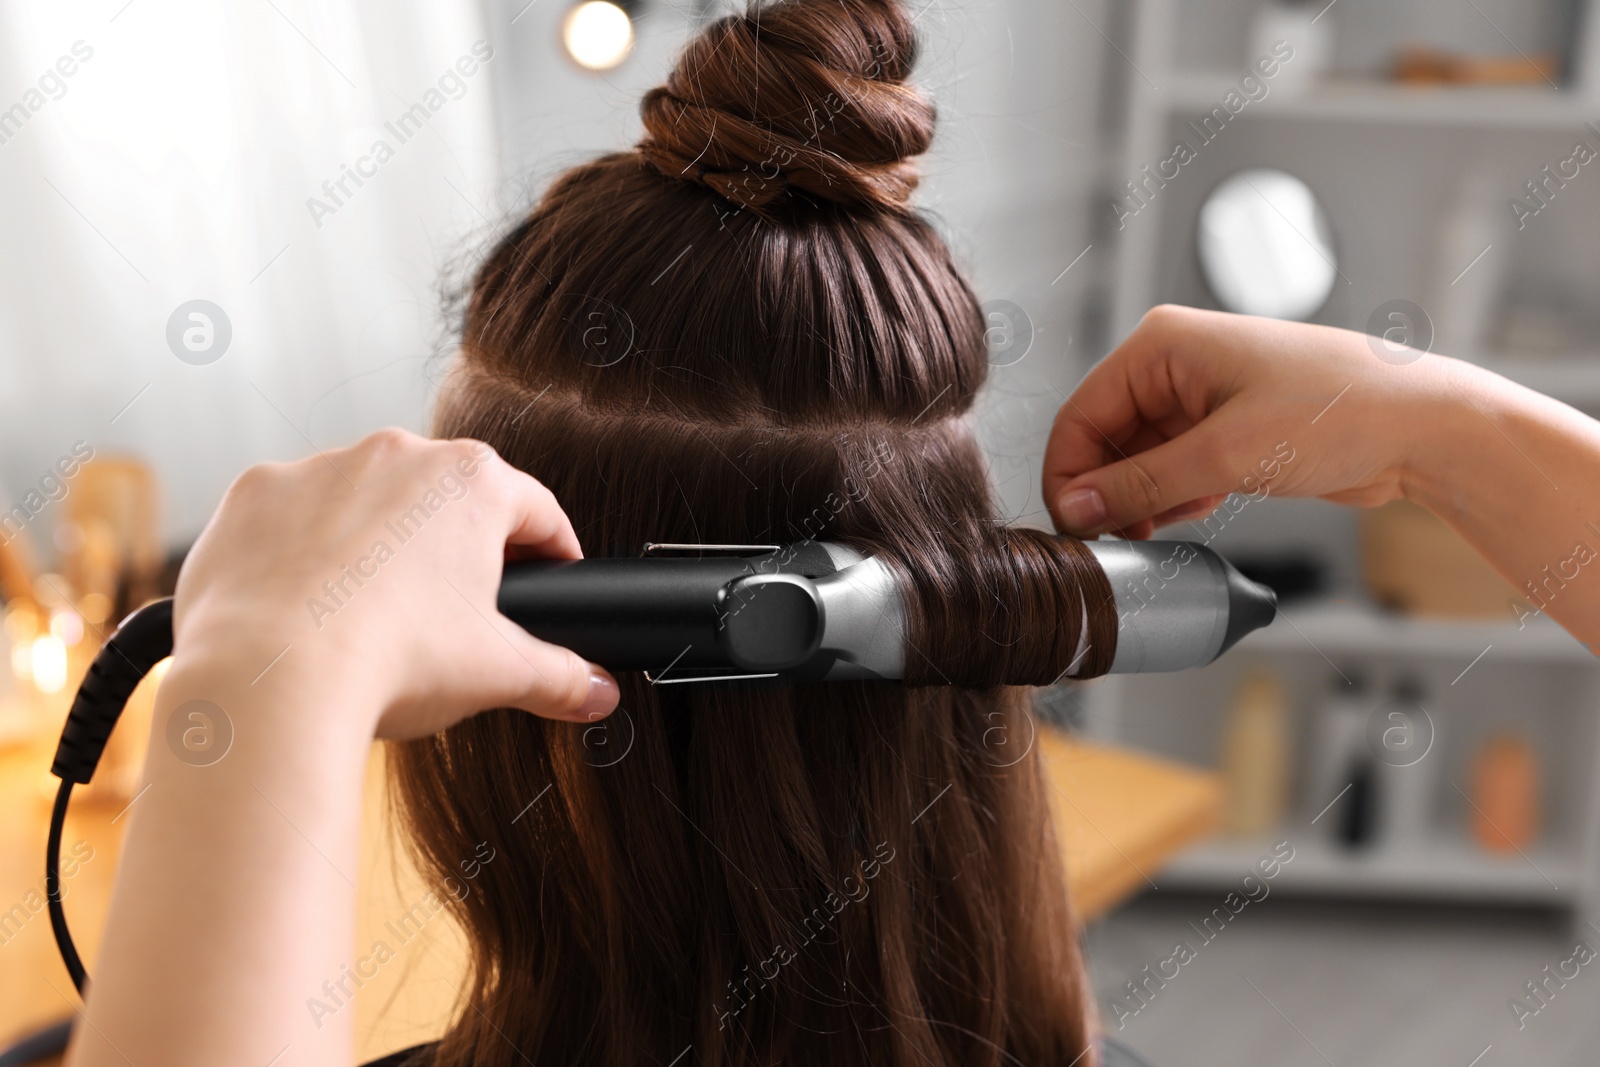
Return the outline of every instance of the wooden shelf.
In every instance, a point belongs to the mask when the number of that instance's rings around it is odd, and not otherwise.
[[[1570,91],[1536,87],[1424,87],[1360,81],[1330,81],[1298,97],[1271,92],[1261,100],[1250,102],[1238,118],[1269,116],[1339,121],[1552,129],[1578,129],[1600,112],[1594,100]],[[1176,73],[1168,76],[1162,89],[1167,108],[1177,114],[1205,113],[1218,106],[1230,91],[1237,91],[1239,75],[1224,73]]]
[[[1366,852],[1352,852],[1301,829],[1285,829],[1282,833],[1263,839],[1222,839],[1206,842],[1179,855],[1153,878],[1161,888],[1205,891],[1235,889],[1260,857],[1270,854],[1276,842],[1289,841],[1296,855],[1270,884],[1272,889],[1299,894],[1321,894],[1375,898],[1421,898],[1509,904],[1572,905],[1582,889],[1574,858],[1577,850],[1554,843],[1541,844],[1520,855],[1499,856],[1485,852],[1469,841],[1446,836],[1413,845],[1377,846]]]

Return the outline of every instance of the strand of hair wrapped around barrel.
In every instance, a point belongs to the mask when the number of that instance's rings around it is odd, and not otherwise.
[[[1067,676],[1086,678],[1106,674],[1114,658],[1118,623],[1112,588],[1103,570],[1083,542],[1032,529],[995,527],[993,542],[947,568],[919,568],[910,560],[903,560],[912,594],[908,601],[909,643],[905,674],[908,685],[950,684],[974,689],[1002,685],[1050,685]]]

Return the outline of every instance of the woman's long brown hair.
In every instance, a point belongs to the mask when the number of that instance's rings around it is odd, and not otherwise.
[[[474,965],[461,1016],[434,1053],[446,1065],[874,1065],[1095,1064],[1090,1008],[1026,700],[1025,685],[1105,672],[1115,649],[1109,586],[1081,544],[1000,526],[969,415],[987,368],[979,306],[935,231],[906,205],[934,126],[932,105],[905,81],[915,57],[911,22],[892,0],[786,0],[715,22],[690,44],[666,85],[645,97],[643,145],[569,170],[489,256],[473,283],[460,365],[440,403],[437,433],[481,438],[554,490],[590,556],[636,554],[644,542],[785,543],[808,538],[856,544],[898,567],[911,594],[907,683],[653,685],[624,674],[620,710],[587,728],[496,710],[392,752],[400,805],[426,873],[444,886],[485,841],[494,849],[459,906]]]

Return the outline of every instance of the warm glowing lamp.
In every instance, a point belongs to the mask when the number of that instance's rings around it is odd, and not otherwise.
[[[594,71],[603,71],[615,68],[628,56],[633,46],[634,34],[632,18],[624,5],[608,0],[587,0],[572,8],[563,23],[562,38],[565,49],[573,60],[583,68]]]

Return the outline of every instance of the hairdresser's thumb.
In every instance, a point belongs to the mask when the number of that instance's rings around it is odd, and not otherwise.
[[[1067,483],[1053,502],[1053,514],[1060,531],[1084,538],[1127,529],[1186,503],[1225,490],[1217,481],[1223,476],[1202,459],[1211,453],[1202,434],[1192,431],[1149,450],[1086,473]]]
[[[615,679],[601,667],[591,664],[570,650],[538,640],[530,635],[525,635],[517,650],[525,668],[519,679],[520,692],[505,704],[547,718],[580,722],[596,721],[610,714],[619,702],[619,690]]]

